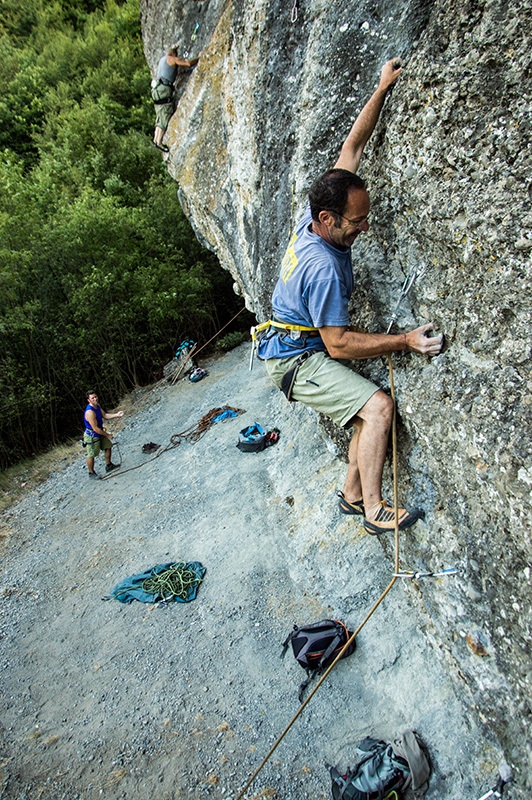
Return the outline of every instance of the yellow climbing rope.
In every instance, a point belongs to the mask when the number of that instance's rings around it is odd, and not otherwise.
[[[187,567],[185,562],[177,562],[167,569],[144,580],[142,584],[143,591],[158,596],[162,601],[166,601],[170,600],[174,597],[178,597],[184,601],[188,599],[190,589],[199,586],[203,579],[193,571]]]
[[[187,441],[193,443],[197,442],[212,426],[215,422],[217,417],[221,417],[226,412],[230,412],[232,416],[237,416],[245,413],[245,410],[225,405],[221,407],[214,408],[207,412],[199,421],[183,431],[172,435],[168,444],[164,447],[160,446],[153,457],[141,463],[120,471],[115,472],[111,472],[100,480],[106,480],[120,476],[139,468],[159,457],[164,453],[180,445],[182,441]]]
[[[339,652],[336,657],[323,674],[311,692],[270,749],[259,766],[238,795],[236,800],[241,800],[246,792],[290,729],[343,655],[345,651],[352,643],[399,578],[394,574],[390,582],[365,617]],[[398,502],[397,453],[397,435],[396,400],[394,383],[392,358],[390,353],[388,357],[388,364],[390,380],[390,388],[393,401],[392,442],[393,460],[393,483],[395,518],[394,522],[395,528],[395,562],[394,573],[399,573],[399,535]]]

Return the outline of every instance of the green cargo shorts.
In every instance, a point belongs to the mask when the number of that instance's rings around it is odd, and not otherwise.
[[[174,107],[172,102],[155,106],[156,116],[156,120],[155,125],[164,131],[166,131],[168,127],[171,118],[174,112]]]
[[[300,367],[294,385],[292,394],[293,398],[328,416],[340,427],[349,427],[358,412],[379,388],[368,380],[361,376],[348,366],[330,357],[327,353],[320,352],[312,354]],[[297,360],[298,356],[287,358],[266,360],[266,368],[271,379],[280,388],[283,376]]]
[[[97,457],[101,450],[106,450],[112,447],[111,441],[106,437],[101,437],[97,439],[88,434],[84,433],[83,441],[85,446],[85,453],[87,457],[92,458]]]
[[[151,90],[151,95],[154,102],[156,117],[156,121],[155,125],[166,132],[170,119],[174,112],[174,104],[172,100],[173,94],[173,87],[159,81]],[[169,100],[171,102],[159,102]]]

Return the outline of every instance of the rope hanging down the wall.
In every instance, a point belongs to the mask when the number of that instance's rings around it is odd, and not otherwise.
[[[429,577],[449,576],[457,572],[453,569],[447,569],[435,572],[400,571],[399,539],[399,526],[398,513],[399,509],[398,490],[397,443],[397,408],[393,369],[392,354],[387,357],[389,374],[390,390],[393,403],[392,438],[393,499],[395,512],[394,527],[395,534],[394,541],[395,556],[394,561],[394,569],[391,580],[365,617],[339,652],[333,661],[323,674],[314,688],[272,746],[266,756],[238,795],[236,800],[241,800],[249,788],[305,708],[338,662],[387,595],[399,578],[408,578],[415,579]],[[403,285],[400,297],[393,314],[387,333],[391,330],[401,303],[417,278],[424,274],[424,270],[419,270],[408,276]]]

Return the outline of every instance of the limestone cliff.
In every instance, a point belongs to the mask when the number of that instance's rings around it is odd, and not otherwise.
[[[427,633],[471,696],[474,709],[490,734],[496,733],[523,786],[531,769],[531,512],[532,460],[530,426],[532,400],[530,267],[532,255],[530,45],[532,10],[528,0],[508,4],[499,0],[411,0],[401,4],[387,0],[336,3],[300,0],[296,22],[291,22],[292,0],[236,0],[142,0],[142,18],[146,57],[153,71],[164,48],[175,42],[192,57],[204,51],[197,69],[182,78],[179,103],[168,133],[168,168],[179,184],[182,203],[197,233],[232,274],[249,308],[262,320],[269,314],[269,299],[290,230],[311,179],[333,163],[351,123],[376,84],[381,63],[399,54],[406,68],[388,100],[360,168],[372,196],[371,230],[353,247],[356,289],[352,304],[353,321],[374,331],[385,330],[403,281],[413,268],[423,271],[400,314],[399,329],[434,320],[447,334],[447,351],[431,362],[409,355],[395,358],[400,422],[401,498],[428,508],[427,520],[404,539],[404,566],[427,569],[456,565],[458,578],[413,584],[411,595],[427,608]],[[379,359],[363,366],[365,373],[384,386],[388,376]]]

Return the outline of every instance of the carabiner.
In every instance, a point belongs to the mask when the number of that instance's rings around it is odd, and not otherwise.
[[[291,22],[294,23],[297,21],[298,16],[298,12],[299,0],[293,0],[293,4],[291,14]]]

